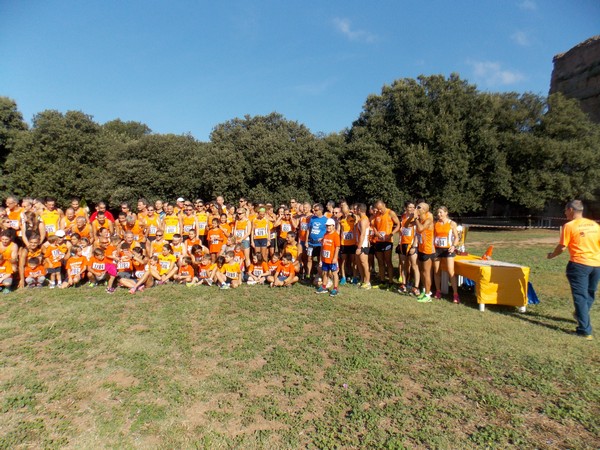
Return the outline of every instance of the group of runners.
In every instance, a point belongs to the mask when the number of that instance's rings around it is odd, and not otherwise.
[[[36,287],[64,288],[105,283],[107,292],[112,293],[119,287],[127,288],[132,294],[157,284],[180,283],[189,286],[214,285],[224,289],[239,287],[243,283],[287,287],[303,281],[314,285],[316,293],[337,296],[341,285],[355,284],[364,289],[392,289],[415,296],[419,302],[430,302],[432,298],[441,298],[441,269],[448,272],[453,290],[453,302],[459,303],[453,260],[461,240],[456,223],[448,218],[448,210],[442,206],[435,210],[436,218],[425,201],[407,202],[399,215],[380,200],[371,205],[328,202],[325,206],[321,204],[301,203],[291,198],[288,205],[258,204],[240,198],[237,205],[226,204],[221,195],[209,202],[179,198],[173,204],[159,200],[153,203],[140,198],[134,211],[128,203],[121,203],[119,214],[113,215],[104,202],[98,202],[92,215],[74,198],[62,212],[54,198],[37,199],[9,196],[0,210],[0,282],[6,294],[15,288]],[[394,239],[397,235],[398,273],[393,266]]]

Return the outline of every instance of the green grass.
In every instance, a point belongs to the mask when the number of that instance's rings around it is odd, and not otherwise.
[[[532,281],[542,302],[519,315],[514,308],[491,306],[481,314],[471,293],[461,293],[465,303],[457,306],[446,300],[423,305],[395,293],[344,287],[336,300],[316,296],[304,285],[278,291],[256,286],[232,290],[162,286],[131,297],[124,289],[111,296],[98,289],[27,291],[0,297],[0,448],[28,447],[225,448],[481,448],[597,448],[600,444],[600,340],[586,342],[569,334],[575,324],[571,317],[572,306],[564,274],[566,256],[549,262],[544,255],[555,246],[549,242],[556,232],[471,232],[468,237],[473,253],[483,253],[489,244],[495,244],[494,258],[530,265]],[[596,307],[592,317],[599,327]]]

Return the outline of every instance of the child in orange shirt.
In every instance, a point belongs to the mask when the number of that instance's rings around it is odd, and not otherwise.
[[[240,286],[242,281],[242,272],[241,267],[239,263],[234,262],[234,252],[228,251],[224,257],[225,261],[222,267],[216,274],[217,279],[220,283],[221,289],[236,288]]]
[[[44,254],[44,259],[47,269],[47,273],[49,276],[49,288],[52,289],[56,286],[62,284],[62,277],[61,273],[63,260],[68,251],[68,247],[65,243],[65,234],[63,230],[58,230],[55,235],[48,237],[48,244],[45,249]]]
[[[202,256],[200,263],[197,268],[197,276],[195,284],[200,285],[205,284],[212,287],[213,282],[212,278],[216,270],[216,264],[212,263],[211,259],[210,254],[207,253]]]
[[[336,224],[334,220],[330,218],[326,223],[326,233],[322,239],[320,266],[320,270],[322,274],[322,286],[319,286],[316,291],[317,294],[329,293],[330,296],[335,297],[338,293],[338,285],[339,281],[338,272],[338,258],[341,241],[340,236],[335,229]],[[333,280],[333,288],[330,293],[327,289],[327,283],[330,276]]]
[[[211,227],[207,233],[207,240],[209,244],[209,250],[211,257],[212,262],[216,262],[218,256],[221,252],[222,248],[224,244],[227,240],[227,236],[221,228],[219,228],[219,220],[215,218],[211,223]]]
[[[298,279],[292,259],[292,255],[289,253],[285,253],[281,259],[281,263],[275,274],[273,282],[271,282],[271,287],[289,287],[298,281]]]
[[[87,277],[89,281],[89,287],[95,287],[100,282],[109,280],[109,282],[113,281],[117,274],[116,267],[109,258],[105,254],[105,250],[98,248],[94,250],[93,254],[88,263],[87,272]]]
[[[182,257],[182,263],[179,268],[177,273],[173,276],[173,280],[181,284],[188,283],[192,283],[194,276],[194,270],[192,264],[192,259],[188,256]]]
[[[268,263],[269,273],[269,277],[273,278],[280,264],[280,256],[279,252],[274,252],[270,259]],[[268,280],[270,279],[267,276],[267,280],[272,283],[273,279]]]
[[[60,287],[65,288],[76,285],[83,279],[85,279],[85,274],[87,267],[88,260],[83,254],[83,248],[80,246],[76,246],[71,248],[75,254],[68,259],[65,267],[67,275],[67,278]]]
[[[45,281],[46,269],[41,263],[39,258],[34,257],[27,260],[27,265],[24,272],[25,280],[27,287],[31,288],[36,287],[41,287]]]
[[[248,272],[248,277],[247,284],[250,285],[260,284],[264,284],[266,278],[269,274],[269,268],[268,264],[264,261],[260,253],[257,253],[252,256],[252,263],[249,267]]]

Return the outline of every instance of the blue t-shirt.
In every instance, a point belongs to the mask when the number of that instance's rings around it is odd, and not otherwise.
[[[308,224],[308,241],[309,245],[314,246],[319,246],[322,244],[318,239],[322,239],[326,232],[326,223],[328,219],[324,214],[322,217],[312,216]]]

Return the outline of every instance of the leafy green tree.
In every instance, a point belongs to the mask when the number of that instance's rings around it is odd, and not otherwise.
[[[16,103],[11,99],[0,96],[0,176],[4,171],[4,164],[8,156],[20,139],[26,139],[26,132],[28,128],[27,124],[23,120],[22,114],[18,111]],[[5,196],[10,192],[1,192],[6,190],[6,183],[3,178],[0,184],[0,192]]]
[[[347,193],[341,174],[340,155],[343,151],[343,141],[336,141],[334,137],[317,138],[303,125],[287,120],[280,114],[272,113],[266,116],[247,116],[243,119],[237,118],[216,126],[211,135],[211,151],[203,168],[201,177],[204,190],[211,190],[210,195],[222,194],[229,198],[244,195],[255,201],[287,202],[291,196],[303,200],[336,198]]]
[[[73,195],[87,199],[94,198],[105,169],[104,147],[100,139],[100,128],[91,117],[79,111],[70,111],[64,114],[57,111],[48,110],[34,116],[33,126],[27,137],[19,140],[7,159],[5,165],[7,190],[21,196],[27,195],[42,196],[55,195],[61,204],[65,204]]]

